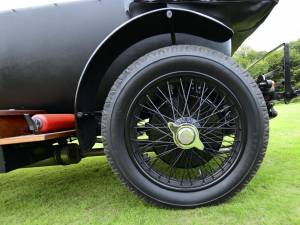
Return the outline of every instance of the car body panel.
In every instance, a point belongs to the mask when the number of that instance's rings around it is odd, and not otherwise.
[[[12,108],[19,109],[43,108],[50,112],[73,112],[74,99],[77,83],[84,68],[90,57],[101,41],[107,37],[113,30],[129,18],[124,9],[123,0],[104,0],[100,2],[96,0],[86,0],[67,3],[27,8],[13,11],[3,11],[0,15],[0,25],[1,29],[0,42],[0,94],[1,98],[0,105],[0,109],[8,109]]]
[[[0,8],[0,25],[1,29],[0,42],[0,94],[2,98],[0,102],[0,109],[14,108],[19,109],[44,109],[52,113],[74,112],[75,93],[79,79],[91,56],[101,43],[117,28],[128,22],[131,18],[154,9],[165,7],[174,7],[199,12],[223,23],[232,28],[235,32],[233,39],[233,51],[237,48],[247,35],[253,31],[252,27],[256,28],[271,10],[275,4],[273,0],[255,1],[179,1],[175,3],[171,1],[124,0],[65,0],[55,3],[49,0],[41,2],[36,6],[14,1],[5,8]],[[232,3],[236,8],[232,14]],[[204,28],[203,33],[207,32]]]

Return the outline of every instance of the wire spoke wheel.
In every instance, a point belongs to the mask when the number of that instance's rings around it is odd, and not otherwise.
[[[262,95],[254,81],[228,57],[211,49],[194,46],[179,45],[168,47],[154,51],[136,61],[123,72],[113,86],[108,96],[104,107],[101,124],[101,129],[105,151],[109,162],[116,174],[129,189],[143,199],[155,204],[173,207],[187,208],[217,203],[224,201],[240,191],[252,178],[261,164],[266,149],[268,137],[268,112]]]
[[[127,122],[129,135],[128,147],[130,155],[144,173],[162,185],[175,188],[183,188],[187,191],[191,188],[200,188],[210,184],[221,178],[232,166],[236,160],[241,150],[242,126],[239,106],[229,91],[220,84],[196,73],[182,71],[155,81],[142,91],[130,108]],[[170,128],[170,124],[178,128],[174,131]],[[196,145],[197,139],[203,148]]]

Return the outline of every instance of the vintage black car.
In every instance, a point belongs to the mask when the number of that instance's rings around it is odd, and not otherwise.
[[[113,170],[130,190],[145,200],[158,205],[183,208],[200,206],[222,202],[240,191],[254,176],[264,157],[268,143],[269,117],[275,116],[269,93],[273,90],[273,82],[261,77],[258,83],[230,57],[248,37],[264,22],[279,0],[75,0],[70,2],[54,3],[39,6],[4,10],[0,12],[0,146],[0,165],[3,173],[55,155],[56,163],[66,164],[79,162],[81,158],[92,153],[96,142],[103,143],[107,158]],[[76,127],[53,132],[40,132],[41,121],[32,119],[34,114],[58,116],[51,123],[64,123],[63,114],[75,115]],[[73,139],[78,139],[80,148]]]

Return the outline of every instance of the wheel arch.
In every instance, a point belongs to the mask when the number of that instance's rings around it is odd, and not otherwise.
[[[75,100],[75,109],[77,134],[83,152],[91,149],[96,140],[97,132],[97,122],[95,116],[95,112],[97,109],[97,94],[99,86],[102,81],[104,75],[116,58],[131,46],[138,42],[148,38],[164,34],[169,34],[170,44],[176,44],[176,34],[180,33],[194,35],[210,42],[226,43],[230,41],[233,35],[233,31],[227,26],[215,19],[200,13],[186,9],[170,8],[164,8],[151,11],[137,16],[118,27],[98,46],[88,61],[83,71],[80,79],[78,83]],[[231,48],[226,44],[227,48],[227,54],[231,55]],[[100,93],[105,96],[109,93]]]

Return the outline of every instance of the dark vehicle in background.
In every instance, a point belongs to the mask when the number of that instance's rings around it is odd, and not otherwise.
[[[114,171],[130,190],[149,202],[170,207],[194,207],[222,202],[241,190],[253,177],[262,161],[267,147],[269,117],[276,115],[271,102],[275,97],[274,83],[262,76],[256,81],[230,58],[240,45],[262,24],[278,1],[274,0],[225,0],[80,0],[71,2],[47,4],[42,6],[8,10],[0,12],[0,110],[0,166],[3,173],[52,157],[56,163],[65,165],[79,162],[82,157],[100,154],[102,149],[92,149],[96,142],[102,142],[107,158]],[[286,98],[296,96],[296,92],[289,88],[289,92],[281,95]]]

